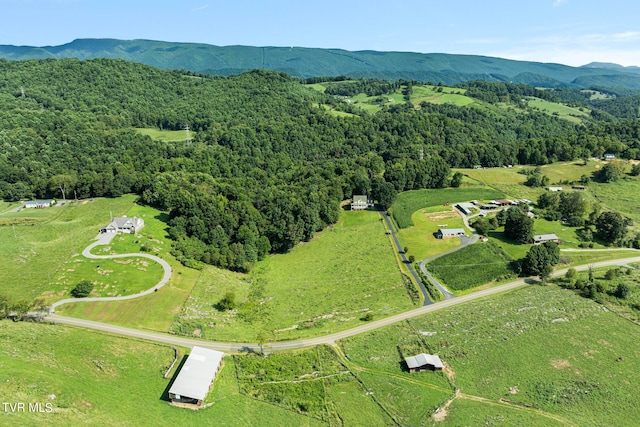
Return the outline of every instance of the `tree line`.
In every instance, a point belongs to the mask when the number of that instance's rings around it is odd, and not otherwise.
[[[165,71],[138,64],[106,59],[84,61],[66,60],[0,61],[0,197],[9,201],[48,197],[62,198],[113,197],[132,192],[140,195],[142,201],[170,212],[170,230],[175,255],[186,264],[208,263],[244,272],[268,253],[286,251],[338,219],[340,202],[356,194],[369,194],[387,209],[400,191],[451,186],[450,167],[540,164],[609,152],[635,159],[640,154],[638,121],[599,122],[583,127],[540,113],[523,114],[506,109],[493,110],[426,104],[418,110],[407,104],[375,114],[360,112],[352,117],[338,117],[318,106],[336,101],[332,95],[318,93],[283,73],[259,70],[221,78],[178,71]],[[156,141],[136,131],[140,127],[179,130],[187,125],[196,132],[191,143]],[[393,88],[397,81],[356,84]],[[497,97],[504,92],[501,86],[487,86],[483,91],[495,90]]]

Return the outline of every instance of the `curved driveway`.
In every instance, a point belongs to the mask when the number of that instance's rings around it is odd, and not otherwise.
[[[73,298],[63,299],[52,304],[50,308],[51,313],[55,312],[55,308],[61,305],[69,303],[105,301],[119,301],[137,298],[153,293],[166,284],[170,278],[172,270],[169,264],[162,259],[156,256],[143,253],[118,254],[108,255],[95,255],[90,252],[95,246],[109,244],[115,235],[114,233],[105,233],[98,235],[97,240],[85,248],[82,253],[83,256],[90,259],[109,259],[133,257],[137,257],[146,258],[158,263],[163,267],[163,277],[156,285],[146,290],[136,294],[114,297],[101,297]]]
[[[266,346],[270,350],[282,350],[312,346],[322,344],[333,343],[338,340],[373,330],[432,312],[521,287],[536,281],[532,278],[523,278],[509,283],[482,290],[440,302],[435,303],[375,321],[369,322],[353,328],[320,337],[288,341],[270,343]],[[232,343],[214,342],[180,337],[173,335],[145,331],[122,327],[104,323],[55,315],[47,315],[44,320],[52,322],[82,327],[164,343],[188,347],[199,346],[226,352],[251,351],[255,352],[260,351],[260,345],[253,343]],[[636,257],[605,261],[574,267],[577,271],[584,271],[590,268],[596,268],[640,262],[640,256]],[[564,275],[568,268],[553,272],[552,277]]]

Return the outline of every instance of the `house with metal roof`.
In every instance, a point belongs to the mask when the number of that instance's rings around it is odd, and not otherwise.
[[[459,236],[464,236],[465,234],[465,230],[461,228],[441,228],[435,233],[435,237],[439,239],[443,239],[448,238]]]
[[[100,233],[117,233],[134,234],[140,231],[140,230],[144,225],[144,220],[140,218],[136,217],[129,217],[124,216],[112,218],[110,224],[104,227],[100,231]]]
[[[196,346],[194,346],[191,352],[174,381],[169,391],[169,396],[171,403],[177,406],[192,407],[201,407],[206,397],[218,371],[223,359],[224,353]]]
[[[409,357],[404,360],[410,373],[420,372],[426,370],[441,370],[444,366],[441,360],[438,355],[433,355],[422,353],[415,356]]]

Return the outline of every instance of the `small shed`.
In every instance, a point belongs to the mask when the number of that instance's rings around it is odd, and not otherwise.
[[[614,160],[616,158],[615,154],[611,153],[605,153],[603,157],[604,160]]]
[[[168,392],[172,405],[197,408],[202,406],[222,362],[224,353],[217,351],[194,346],[191,352]]]
[[[548,242],[551,242],[560,243],[560,240],[556,234],[550,233],[552,234],[547,234],[535,235],[533,239],[535,244],[540,244]]]
[[[413,373],[428,370],[442,370],[444,366],[441,360],[438,355],[433,355],[422,353],[415,356],[409,357],[405,359],[406,365],[410,373]]]
[[[552,192],[558,192],[563,190],[563,188],[561,187],[546,187],[546,190]]]
[[[449,238],[459,236],[463,236],[466,234],[465,233],[464,229],[460,228],[450,228],[452,229],[444,228],[440,228],[435,234],[436,238],[441,239]]]

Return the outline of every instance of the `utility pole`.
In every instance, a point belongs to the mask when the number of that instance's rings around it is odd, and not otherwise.
[[[186,134],[186,138],[185,142],[187,145],[191,143],[192,141],[190,137],[189,129],[190,130],[188,123],[187,125],[186,123],[185,128]]]

